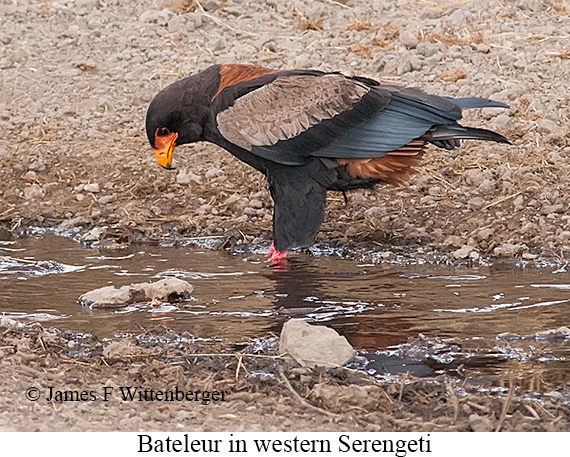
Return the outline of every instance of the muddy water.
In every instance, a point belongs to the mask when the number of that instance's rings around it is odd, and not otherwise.
[[[232,255],[193,246],[174,248],[144,245],[123,250],[89,249],[66,238],[54,237],[28,237],[0,245],[0,312],[14,319],[48,321],[44,324],[91,333],[101,337],[138,333],[160,322],[179,332],[188,331],[197,338],[222,340],[230,345],[278,333],[283,322],[290,317],[300,317],[331,326],[347,337],[356,348],[364,350],[370,373],[413,371],[416,375],[431,374],[440,370],[466,372],[473,378],[505,380],[509,372],[524,380],[535,390],[547,390],[549,386],[570,381],[570,335],[551,335],[539,333],[570,325],[570,276],[565,270],[535,269],[454,268],[431,266],[399,266],[327,257],[295,256],[286,269],[270,267],[262,255]],[[173,305],[145,304],[118,310],[91,310],[77,305],[77,298],[86,291],[111,284],[117,286],[175,275],[194,284],[194,301]]]

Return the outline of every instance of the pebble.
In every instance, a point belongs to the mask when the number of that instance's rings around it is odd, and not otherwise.
[[[474,252],[474,248],[471,246],[464,245],[459,249],[453,252],[452,254],[455,259],[465,259],[469,257]]]
[[[500,131],[503,131],[514,127],[514,121],[509,115],[502,113],[497,116],[496,116],[492,122],[494,128]]]
[[[381,207],[375,206],[372,207],[364,211],[364,216],[367,218],[374,219],[378,219],[385,215],[386,211],[386,209]]]
[[[84,241],[98,241],[104,233],[104,229],[98,227],[94,227],[82,237]]]
[[[560,214],[565,212],[565,208],[563,204],[554,204],[556,205],[551,205],[543,206],[540,212],[544,215],[547,215],[555,213]]]
[[[37,172],[41,172],[46,171],[46,167],[44,162],[40,159],[36,160],[34,160],[30,162],[28,166],[28,170],[34,171]]]
[[[84,191],[93,193],[97,193],[100,192],[100,188],[98,183],[89,183],[84,186]]]
[[[471,414],[469,417],[469,422],[471,429],[475,432],[492,432],[495,428],[492,421],[488,417],[484,416],[480,416],[476,414]]]
[[[527,245],[515,244],[506,243],[494,249],[494,255],[497,256],[511,257],[521,255],[527,250]]]
[[[470,209],[475,210],[481,209],[486,204],[486,200],[480,197],[474,197],[469,200],[467,204]]]
[[[444,241],[444,246],[452,246],[456,247],[463,246],[464,244],[464,240],[462,237],[455,235],[449,235]]]
[[[24,189],[24,197],[28,199],[40,199],[44,197],[45,193],[41,187],[37,184],[33,184]]]
[[[405,31],[400,34],[400,40],[405,47],[409,49],[414,49],[418,46],[419,40],[415,33],[414,33],[410,31]]]
[[[211,179],[224,175],[224,171],[218,168],[211,168],[206,172],[205,177],[205,178],[210,180]]]
[[[192,180],[191,176],[184,170],[180,170],[176,177],[176,179],[177,183],[181,185],[185,186],[190,184]]]
[[[563,130],[566,131],[568,126],[561,126],[554,122],[548,119],[539,119],[537,126],[537,131],[544,134],[548,134],[558,132]]]
[[[253,199],[249,201],[249,206],[254,209],[260,209],[263,207],[263,203],[259,200],[257,199]]]
[[[113,196],[111,195],[106,195],[98,198],[98,202],[101,204],[107,204],[113,201]]]
[[[99,0],[75,0],[75,6],[78,8],[82,8],[90,10],[94,9],[99,7]]]
[[[287,354],[302,366],[316,367],[314,366],[333,367],[342,366],[349,362],[354,356],[356,352],[348,342],[344,336],[340,336],[334,329],[323,326],[311,325],[301,319],[291,319],[283,325],[280,337],[279,354]]]
[[[495,234],[495,230],[494,230],[490,228],[483,228],[479,230],[478,230],[475,235],[478,240],[487,240],[491,238]]]
[[[194,288],[190,283],[178,278],[170,277],[151,283],[144,283],[134,284],[117,288],[113,286],[108,286],[90,291],[80,296],[77,302],[83,306],[87,306],[91,308],[123,307],[133,303],[141,303],[155,300],[171,302],[190,299]]]

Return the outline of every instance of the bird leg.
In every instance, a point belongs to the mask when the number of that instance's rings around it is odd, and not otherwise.
[[[269,251],[267,255],[268,255],[269,260],[274,263],[279,263],[285,260],[287,255],[287,251],[284,252],[278,251],[275,247],[273,242],[272,244]]]

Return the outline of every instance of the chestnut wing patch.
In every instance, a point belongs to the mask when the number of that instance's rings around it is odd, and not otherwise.
[[[310,128],[353,108],[371,89],[367,86],[338,74],[318,75],[296,75],[280,76],[272,82],[237,99],[234,105],[219,113],[216,118],[219,131],[226,139],[250,152],[255,147],[270,147],[281,141],[293,139]]]
[[[220,66],[220,84],[217,92],[212,98],[213,101],[226,87],[230,87],[240,83],[249,81],[267,75],[279,72],[279,70],[276,70],[257,66],[240,64],[228,64]]]

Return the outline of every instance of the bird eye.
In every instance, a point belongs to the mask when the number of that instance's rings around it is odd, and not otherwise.
[[[169,129],[165,128],[166,127],[162,127],[157,129],[156,134],[158,136],[165,136],[169,134],[170,133]]]

